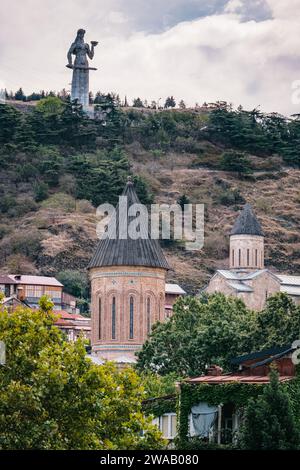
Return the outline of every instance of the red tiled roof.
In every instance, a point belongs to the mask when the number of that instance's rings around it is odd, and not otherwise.
[[[61,311],[54,311],[53,313],[57,315],[62,319],[75,320],[90,320],[90,318],[82,316],[83,315],[77,314],[71,314],[65,311],[59,310]]]
[[[270,382],[269,376],[254,376],[232,375],[221,375],[219,376],[203,376],[191,379],[186,380],[187,383],[196,384],[200,384],[204,383],[207,384],[221,384],[233,382],[249,384],[266,384]],[[293,376],[280,376],[279,379],[280,382],[285,382],[293,379]]]

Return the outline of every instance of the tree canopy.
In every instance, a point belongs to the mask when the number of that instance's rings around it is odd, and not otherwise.
[[[289,345],[295,340],[299,338],[300,320],[300,310],[286,294],[280,293],[268,299],[266,306],[262,312],[254,312],[246,308],[242,300],[232,297],[227,297],[222,294],[215,294],[198,298],[182,298],[175,304],[173,317],[165,323],[158,323],[154,325],[150,336],[139,353],[137,365],[139,370],[155,371],[162,375],[174,373],[179,377],[200,375],[205,372],[206,366],[216,364],[228,371],[232,368],[230,361],[236,356],[273,347]]]
[[[7,354],[6,366],[0,367],[0,449],[57,449],[61,450],[74,449],[152,449],[161,448],[164,444],[159,432],[142,413],[141,402],[145,395],[141,380],[133,370],[129,368],[120,372],[111,364],[101,366],[95,365],[87,358],[83,340],[74,343],[66,342],[62,334],[54,324],[54,318],[51,312],[53,304],[46,298],[42,298],[39,310],[34,311],[21,307],[9,314],[4,308],[0,308],[0,340],[5,341]]]

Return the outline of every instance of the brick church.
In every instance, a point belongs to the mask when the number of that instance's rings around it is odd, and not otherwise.
[[[296,303],[300,304],[300,276],[276,274],[265,268],[264,251],[264,234],[260,224],[250,205],[246,204],[236,221],[230,235],[229,264],[229,270],[218,270],[211,279],[206,289],[207,293],[221,292],[225,294],[241,298],[248,307],[255,310],[262,310],[268,298],[278,292],[286,292]]]
[[[112,227],[116,227],[116,238],[104,236],[99,242],[89,265],[89,273],[91,282],[92,312],[92,352],[104,360],[112,360],[120,363],[135,362],[135,352],[140,349],[150,333],[152,325],[158,321],[164,321],[171,313],[172,305],[180,295],[186,294],[178,285],[166,284],[166,273],[170,269],[158,241],[151,239],[149,232],[147,239],[132,239],[128,236],[121,236],[119,226],[124,227],[123,223],[128,227],[132,219],[126,211],[121,211],[118,205],[115,215],[108,224],[107,232],[109,233]],[[127,197],[127,203],[128,207],[140,202],[132,182],[128,181],[122,195]],[[149,229],[142,226],[141,231]]]

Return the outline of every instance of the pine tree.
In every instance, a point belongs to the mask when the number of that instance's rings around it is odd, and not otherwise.
[[[274,369],[270,372],[270,384],[266,386],[262,395],[256,400],[251,400],[248,405],[245,414],[245,423],[241,432],[240,442],[243,449],[256,450],[275,450],[300,449],[300,433],[292,409],[290,399],[287,393],[280,384],[278,372]]]

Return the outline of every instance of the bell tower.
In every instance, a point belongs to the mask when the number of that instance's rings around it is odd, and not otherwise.
[[[254,213],[250,204],[246,204],[236,221],[230,235],[230,253],[229,266],[231,270],[247,270],[252,271],[264,269],[264,235],[259,221]]]

